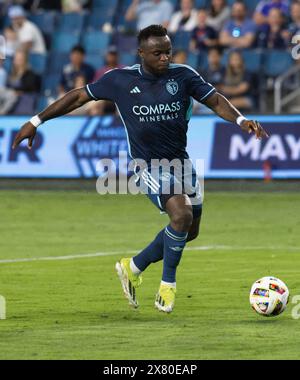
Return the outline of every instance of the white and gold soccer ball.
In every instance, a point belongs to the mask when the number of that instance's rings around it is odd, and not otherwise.
[[[253,309],[259,314],[265,316],[275,316],[281,314],[285,309],[288,303],[289,299],[289,292],[288,288],[284,282],[277,278],[273,277],[263,277],[255,282],[251,287],[250,296],[250,303]]]

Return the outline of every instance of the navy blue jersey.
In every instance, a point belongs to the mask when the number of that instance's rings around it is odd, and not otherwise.
[[[86,86],[86,90],[90,97],[95,100],[106,99],[112,101],[116,104],[127,133],[130,157],[137,159],[142,159],[149,163],[151,159],[166,159],[171,160],[176,158],[183,159],[188,157],[186,150],[188,122],[192,112],[193,98],[200,102],[204,101],[215,92],[215,88],[204,80],[196,71],[187,65],[171,64],[167,73],[161,76],[155,76],[144,71],[142,65],[137,64],[133,66],[120,69],[114,69],[108,72],[99,80]]]

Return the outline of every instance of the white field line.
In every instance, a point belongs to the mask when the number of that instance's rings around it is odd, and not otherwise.
[[[133,250],[129,251],[121,251],[101,252],[80,254],[63,256],[43,257],[28,258],[8,259],[4,259],[0,260],[0,264],[17,263],[27,262],[44,261],[50,261],[69,260],[89,258],[107,256],[122,255],[123,256],[136,254],[139,252]],[[234,251],[239,250],[243,251],[250,250],[258,250],[281,251],[300,251],[300,247],[291,247],[269,246],[245,246],[241,247],[237,246],[222,246],[217,245],[215,246],[206,246],[186,247],[184,251],[197,251],[220,250],[230,250]]]

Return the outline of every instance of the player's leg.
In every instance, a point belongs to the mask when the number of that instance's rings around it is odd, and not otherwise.
[[[128,298],[130,304],[137,308],[138,304],[136,297],[136,288],[141,284],[142,280],[141,273],[152,263],[158,262],[163,259],[164,255],[165,228],[160,231],[152,242],[143,250],[137,255],[132,258],[123,258],[116,264],[116,268],[121,281],[125,296]],[[193,206],[192,214],[194,218],[188,232],[188,237],[187,241],[194,239],[198,235],[202,206]],[[153,194],[149,191],[147,195],[152,202],[161,211],[166,211],[166,204],[173,196],[169,194],[165,197],[161,197],[159,193]],[[173,220],[174,220],[175,225],[180,218],[176,217],[181,213],[177,211],[178,206],[172,207],[173,201],[169,201],[170,214],[174,214]],[[177,199],[181,199],[182,206],[188,202],[186,196],[181,195]],[[155,183],[155,179],[150,176],[152,181]],[[174,207],[174,212],[172,211]]]
[[[200,228],[201,219],[202,213],[202,205],[198,206],[193,206],[193,221],[188,233],[187,242],[189,242],[197,238],[199,234]]]
[[[158,261],[163,258],[164,233],[164,229],[159,232],[153,241],[143,250],[137,255],[132,258],[123,258],[118,262],[116,264],[116,269],[122,285],[124,293],[130,304],[135,307],[138,307],[138,302],[136,298],[136,288],[140,286],[142,282],[142,278],[141,274],[150,264]],[[159,192],[153,194],[154,185],[159,187],[158,182],[147,171],[147,181],[141,183],[144,187],[144,192],[155,205],[162,211],[160,196]],[[153,185],[148,185],[150,180]],[[139,181],[144,180],[141,176]]]
[[[163,275],[160,287],[156,297],[155,306],[160,310],[166,312],[171,312],[173,309],[175,301],[176,285],[176,271],[181,259],[183,250],[185,246],[189,232],[193,223],[193,209],[190,201],[187,195],[183,194],[179,195],[174,195],[167,200],[166,205],[166,210],[170,218],[170,224],[165,228],[164,237]],[[195,226],[197,227],[197,222]]]
[[[139,254],[135,256],[131,259],[130,264],[131,269],[134,274],[138,275],[144,271],[150,264],[155,263],[163,259],[164,251],[164,240],[165,228],[160,231],[152,242],[143,250]],[[186,242],[192,241],[192,240],[196,239],[199,233],[199,228],[201,220],[201,216],[197,216],[193,221],[190,228],[188,232],[188,236]]]
[[[125,295],[128,299],[130,304],[135,307],[138,307],[138,302],[136,298],[136,288],[139,287],[142,282],[141,273],[152,263],[162,260],[164,256],[164,244],[165,228],[160,231],[152,242],[143,250],[137,255],[132,258],[123,258],[116,265],[116,269],[120,278]],[[195,212],[194,207],[193,210],[194,218],[190,227],[186,241],[190,241],[194,239],[198,236],[201,217],[201,209]]]

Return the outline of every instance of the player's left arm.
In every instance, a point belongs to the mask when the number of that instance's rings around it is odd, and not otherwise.
[[[255,133],[257,139],[261,139],[264,137],[268,138],[269,136],[267,132],[263,128],[259,122],[255,120],[249,120],[243,117],[243,115],[231,104],[229,100],[222,95],[220,93],[216,92],[205,101],[204,102],[205,105],[214,111],[217,115],[226,120],[233,123],[238,123],[243,131],[250,133]]]

